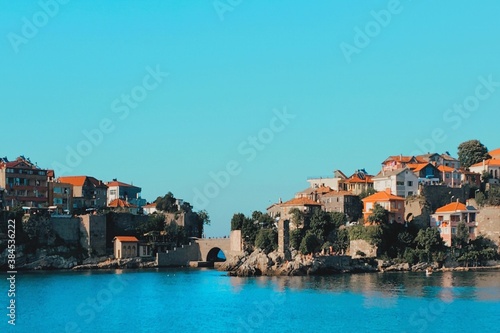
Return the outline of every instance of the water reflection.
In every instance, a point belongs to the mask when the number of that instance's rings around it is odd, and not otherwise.
[[[284,291],[293,292],[297,291],[306,292],[339,294],[346,293],[357,294],[364,298],[365,308],[374,307],[389,308],[397,305],[399,299],[403,297],[410,298],[421,298],[438,299],[446,303],[450,303],[457,299],[472,299],[480,301],[500,301],[500,272],[495,271],[491,272],[437,272],[430,276],[426,276],[425,273],[411,273],[407,272],[395,273],[347,274],[327,276],[291,277],[264,277],[241,279],[243,278],[230,278],[233,291],[240,290],[248,283],[253,283],[262,288],[272,287],[275,291]]]

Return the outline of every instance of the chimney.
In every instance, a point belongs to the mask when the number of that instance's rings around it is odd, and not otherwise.
[[[279,204],[282,204],[282,198],[280,196],[279,200]]]

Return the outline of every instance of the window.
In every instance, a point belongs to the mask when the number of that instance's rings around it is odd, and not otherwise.
[[[448,173],[446,173],[446,178],[449,179],[450,178],[450,174]]]
[[[61,205],[63,204],[63,200],[60,198],[54,198],[53,201],[54,205]]]
[[[404,181],[398,181],[396,182],[397,186],[404,186]]]
[[[413,181],[408,181],[408,183],[407,183],[409,187],[413,186]]]
[[[62,188],[57,187],[53,189],[53,192],[57,194],[61,194],[62,192]]]
[[[408,196],[412,196],[413,194],[412,190],[411,192],[410,190],[408,193]]]
[[[473,227],[469,227],[469,232],[470,234],[474,234],[475,232],[475,228]]]
[[[454,235],[456,235],[456,228],[454,227],[451,228],[451,233]]]
[[[110,194],[111,196],[115,196],[116,194],[116,190],[110,190]]]

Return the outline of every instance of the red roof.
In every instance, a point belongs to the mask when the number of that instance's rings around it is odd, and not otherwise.
[[[407,167],[411,169],[414,172],[418,172],[427,167],[431,163],[419,163],[415,164],[408,164]]]
[[[405,199],[401,197],[390,194],[384,191],[382,191],[374,194],[363,199],[364,203],[366,201],[370,202],[385,201],[393,201],[395,200],[400,201],[404,201]]]
[[[348,191],[332,191],[322,196],[324,197],[328,197],[345,196],[354,196],[354,194],[352,192]]]
[[[373,179],[372,181],[373,176],[367,175],[366,175],[364,179],[359,177],[357,174],[355,174],[345,181],[347,183],[373,183]]]
[[[157,204],[155,203],[152,203],[148,204],[142,207],[145,208],[156,208]]]
[[[58,178],[59,182],[63,183],[67,183],[72,185],[75,186],[83,186],[87,177],[85,176],[67,176],[65,177],[60,177]]]
[[[302,198],[296,198],[288,201],[282,204],[282,205],[291,206],[303,206],[310,205],[321,206],[321,204],[310,199],[305,197],[300,197]]]
[[[132,236],[117,236],[113,239],[115,240],[119,240],[121,242],[139,242],[139,241],[136,237]]]
[[[441,165],[438,167],[439,171],[444,172],[449,172],[449,173],[453,172],[457,169],[455,169],[447,166]],[[458,172],[460,171],[455,171],[457,172]]]
[[[135,208],[138,206],[133,205],[126,201],[121,199],[115,199],[108,204],[108,207],[119,208],[117,207],[130,208]]]
[[[485,160],[484,163],[487,166],[500,166],[500,159],[487,159],[489,160]],[[472,167],[478,167],[483,166],[483,162],[479,162],[471,166]]]
[[[466,208],[465,204],[458,202],[454,202],[439,208],[436,211],[436,213],[452,212],[463,211],[467,211],[467,206]]]
[[[494,150],[488,152],[488,154],[494,158],[499,159],[500,159],[500,148],[498,148]]]

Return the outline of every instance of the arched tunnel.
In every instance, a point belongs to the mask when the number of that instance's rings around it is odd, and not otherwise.
[[[213,248],[208,252],[206,261],[211,262],[222,262],[226,261],[226,257],[224,253],[220,248],[216,247],[214,248]]]

